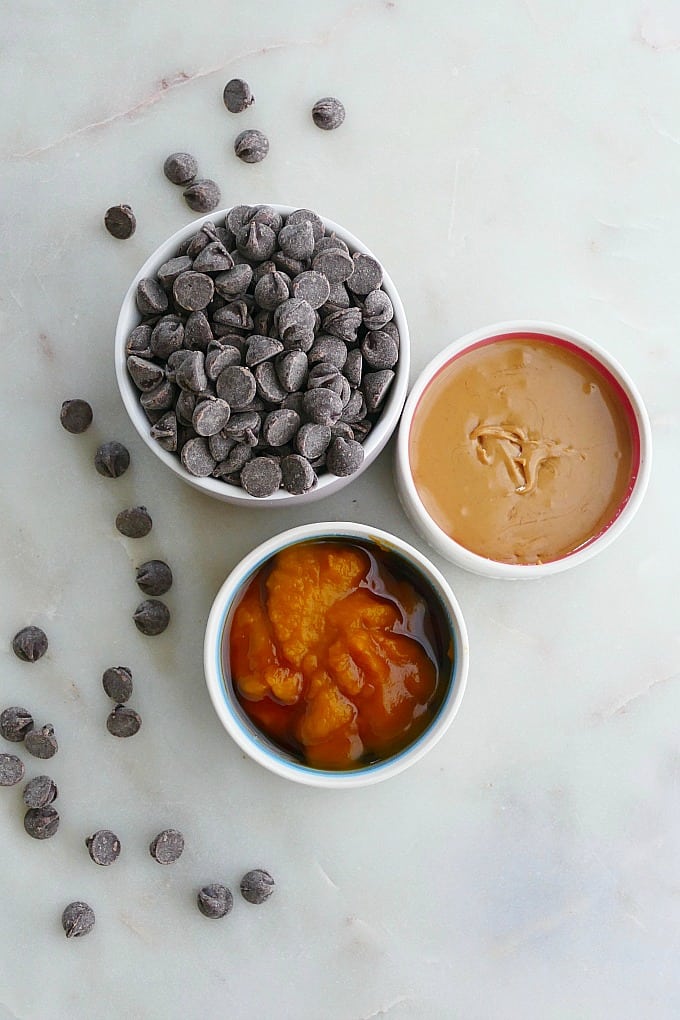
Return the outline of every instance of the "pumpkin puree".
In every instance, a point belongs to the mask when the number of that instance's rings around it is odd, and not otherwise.
[[[382,557],[357,546],[331,542],[310,542],[284,549],[255,575],[235,611],[229,634],[230,671],[239,700],[246,713],[266,735],[310,766],[324,768],[349,768],[388,757],[412,741],[430,721],[439,677],[434,629],[427,603],[409,580],[395,576]]]

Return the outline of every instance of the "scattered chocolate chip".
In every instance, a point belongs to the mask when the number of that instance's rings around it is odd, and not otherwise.
[[[333,97],[324,97],[316,102],[312,109],[312,118],[316,126],[323,130],[327,131],[336,129],[343,123],[346,113],[344,105],[337,99]]]
[[[115,239],[128,239],[134,234],[136,227],[136,219],[132,209],[129,205],[125,204],[111,207],[106,211],[104,218],[104,223],[107,230]]]
[[[247,163],[256,163],[261,161],[267,156],[269,149],[269,142],[267,138],[260,130],[249,129],[240,133],[236,138],[234,144],[234,151],[238,158]]]
[[[164,594],[172,587],[173,577],[171,569],[165,561],[155,560],[149,560],[136,569],[136,583],[145,594],[152,596],[159,596]],[[120,702],[127,699],[116,698]]]
[[[118,478],[126,472],[130,463],[130,455],[126,447],[116,441],[102,443],[97,449],[94,460],[95,468],[100,475],[111,478]]]
[[[60,819],[57,810],[53,807],[48,805],[44,807],[28,809],[24,817],[24,827],[27,834],[35,839],[42,840],[50,838],[57,832]]]
[[[72,399],[63,402],[61,407],[60,416],[60,421],[65,430],[73,434],[80,434],[86,431],[92,423],[93,417],[92,409],[90,405],[87,401],[80,399]]]
[[[128,667],[122,666],[108,667],[104,672],[102,678],[102,682],[104,690],[108,697],[120,704],[126,702],[132,696],[133,688],[132,672]]]
[[[62,915],[62,926],[67,938],[74,938],[81,937],[91,932],[95,924],[95,915],[93,910],[87,903],[80,901],[74,901],[65,908]]]
[[[230,890],[223,885],[217,883],[203,886],[199,891],[197,897],[198,910],[207,918],[218,919],[229,914],[233,906],[233,896]]]
[[[0,716],[0,734],[6,740],[12,742],[19,742],[23,741],[26,735],[34,726],[34,719],[29,711],[21,707],[14,706],[3,710]]]
[[[46,807],[52,803],[57,797],[58,793],[57,786],[49,776],[41,775],[30,780],[24,788],[23,795],[23,799],[26,806],[31,809],[38,809]]]
[[[260,869],[254,869],[245,874],[240,883],[240,890],[243,897],[247,902],[258,905],[264,903],[272,894],[275,887],[275,883],[272,877],[267,871]]]
[[[26,735],[24,742],[26,750],[32,755],[41,759],[48,759],[54,756],[58,750],[58,744],[54,734],[54,730],[51,724],[47,724],[42,727],[30,730]]]
[[[107,718],[106,724],[108,732],[115,737],[126,738],[135,735],[139,730],[141,726],[141,718],[138,713],[126,706],[122,705],[117,705],[112,711]]]
[[[23,779],[25,772],[24,764],[18,756],[12,754],[0,753],[0,786],[8,787],[17,784]]]
[[[12,647],[16,656],[22,660],[28,662],[34,662],[41,658],[46,652],[48,647],[48,640],[44,631],[36,626],[27,626],[19,631],[14,637],[12,643]]]
[[[167,627],[170,621],[170,613],[168,608],[162,601],[155,599],[147,599],[138,606],[133,615],[133,620],[138,630],[146,636],[155,636],[161,634]]]
[[[150,844],[149,850],[152,857],[159,863],[165,865],[172,863],[178,860],[184,849],[184,837],[180,831],[173,829],[169,829],[161,832],[154,838]]]
[[[126,537],[135,539],[144,537],[149,534],[152,528],[152,519],[146,507],[141,506],[127,508],[119,512],[115,520],[115,525],[118,531]]]
[[[219,204],[221,197],[221,193],[218,185],[213,181],[209,179],[194,180],[183,192],[183,196],[187,204],[194,212],[205,213],[213,211]]]
[[[163,170],[164,174],[169,181],[176,185],[187,185],[193,180],[198,172],[198,165],[197,161],[191,154],[184,152],[175,152],[168,156],[164,163]]]
[[[244,79],[234,78],[229,81],[224,88],[223,97],[224,104],[229,111],[233,113],[238,113],[242,112],[250,106],[254,101],[254,97],[248,84]]]
[[[92,861],[96,864],[102,866],[110,866],[120,857],[121,845],[117,836],[111,830],[99,830],[91,836],[85,839],[85,843]]]

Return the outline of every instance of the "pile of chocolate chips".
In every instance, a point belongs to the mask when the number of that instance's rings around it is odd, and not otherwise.
[[[378,419],[395,376],[400,340],[379,262],[364,253],[350,251],[344,240],[327,232],[319,215],[301,208],[285,217],[269,206],[232,207],[223,223],[206,222],[152,277],[141,280],[136,294],[141,320],[127,340],[127,366],[156,440],[164,449],[177,454],[188,472],[199,477],[211,476],[244,488],[251,496],[267,497],[281,487],[294,495],[310,491],[322,471],[349,476],[364,462],[362,443]]]

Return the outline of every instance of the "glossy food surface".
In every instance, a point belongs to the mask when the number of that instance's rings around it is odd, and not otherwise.
[[[451,649],[442,649],[441,609],[430,604],[399,558],[359,544],[340,542],[304,542],[281,551],[255,574],[234,611],[223,642],[226,675],[231,677],[240,703],[247,715],[272,741],[312,767],[336,769],[353,768],[390,757],[415,740],[433,718],[446,691],[451,671]]]

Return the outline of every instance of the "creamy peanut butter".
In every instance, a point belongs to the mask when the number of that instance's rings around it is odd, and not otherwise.
[[[549,338],[512,336],[483,343],[454,358],[427,387],[416,410],[410,432],[409,455],[414,482],[426,510],[443,531],[470,551],[501,562],[527,564],[547,562],[569,554],[601,533],[618,514],[629,493],[635,471],[633,441],[623,392],[588,358],[571,345]]]

